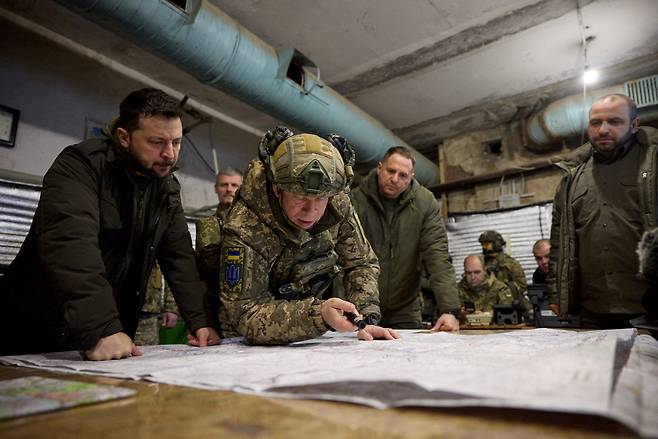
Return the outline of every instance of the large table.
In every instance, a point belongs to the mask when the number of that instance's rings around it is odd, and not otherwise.
[[[33,375],[124,386],[136,390],[138,394],[129,398],[14,419],[0,423],[0,437],[4,439],[17,438],[155,438],[159,439],[196,437],[249,438],[331,437],[367,439],[374,438],[426,438],[435,437],[458,438],[476,437],[487,438],[605,438],[636,437],[631,430],[611,420],[593,416],[511,409],[473,408],[433,409],[409,408],[381,410],[359,405],[345,403],[261,397],[222,391],[213,391],[162,384],[77,374],[64,374],[22,367],[0,366],[0,380]]]

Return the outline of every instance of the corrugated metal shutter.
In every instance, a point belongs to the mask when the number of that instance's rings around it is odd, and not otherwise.
[[[532,247],[536,240],[550,237],[550,229],[552,210],[552,203],[490,213],[484,213],[465,215],[457,215],[447,218],[445,223],[449,241],[449,250],[458,279],[462,277],[463,269],[463,260],[467,255],[482,252],[478,239],[480,234],[486,230],[495,230],[503,236],[507,244],[505,251],[520,262],[526,274],[527,279],[530,283],[536,266],[532,252]]]
[[[40,186],[25,183],[21,183],[0,179],[0,266],[6,266],[10,264],[18,252],[29,230],[40,196]]]
[[[0,178],[0,267],[7,267],[17,254],[29,230],[40,196],[41,186],[8,180]],[[194,222],[195,217],[187,217],[187,223],[193,245],[195,245],[196,229]]]

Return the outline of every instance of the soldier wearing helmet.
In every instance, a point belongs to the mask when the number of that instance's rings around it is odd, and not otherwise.
[[[351,178],[354,153],[344,139],[335,135],[324,138],[311,134],[294,134],[286,128],[280,127],[264,136],[259,147],[259,159],[251,162],[236,201],[224,224],[220,260],[220,298],[229,320],[222,325],[230,325],[251,344],[280,344],[317,337],[330,329],[352,332],[358,328],[348,317],[362,319],[368,324],[358,331],[358,337],[365,340],[399,338],[395,331],[377,326],[380,316],[377,282],[379,267],[376,257],[363,233],[346,192]],[[342,270],[347,301],[332,297],[331,281]]]
[[[506,284],[510,289],[515,301],[517,299],[526,313],[532,308],[524,294],[527,289],[527,281],[521,264],[515,259],[504,252],[504,247],[506,243],[501,234],[493,230],[489,230],[482,233],[479,238],[485,260],[486,270],[490,273],[494,274],[496,278]]]

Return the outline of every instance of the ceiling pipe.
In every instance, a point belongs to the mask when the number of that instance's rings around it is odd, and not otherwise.
[[[584,99],[582,95],[574,95],[554,101],[541,111],[531,115],[527,123],[527,137],[536,145],[547,145],[558,142],[567,138],[579,135],[587,129],[589,112],[594,101],[603,96],[613,93],[621,93],[625,95],[623,85],[589,91]]]
[[[319,133],[339,133],[348,139],[355,147],[358,163],[374,167],[390,146],[407,144],[379,122],[319,80],[319,71],[313,62],[294,49],[276,50],[240,25],[209,2],[202,0],[177,1],[181,8],[168,0],[55,0],[59,3],[109,30],[120,34],[144,49],[150,51],[204,83],[219,89],[272,116],[300,130]],[[420,153],[416,153],[415,176],[423,185],[433,186],[439,182],[438,167]]]
[[[185,94],[168,86],[125,65],[111,59],[70,39],[5,9],[0,8],[0,16],[28,31],[55,43],[68,50],[100,64],[124,76],[150,87],[160,89],[180,101],[186,98]],[[192,99],[187,99],[185,103],[186,108],[192,108],[232,126],[259,137],[263,136],[264,132],[211,107]]]

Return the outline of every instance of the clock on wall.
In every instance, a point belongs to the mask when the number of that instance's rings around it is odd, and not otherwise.
[[[0,105],[0,146],[9,147],[14,147],[15,143],[19,117],[20,115],[20,111],[6,106]]]

